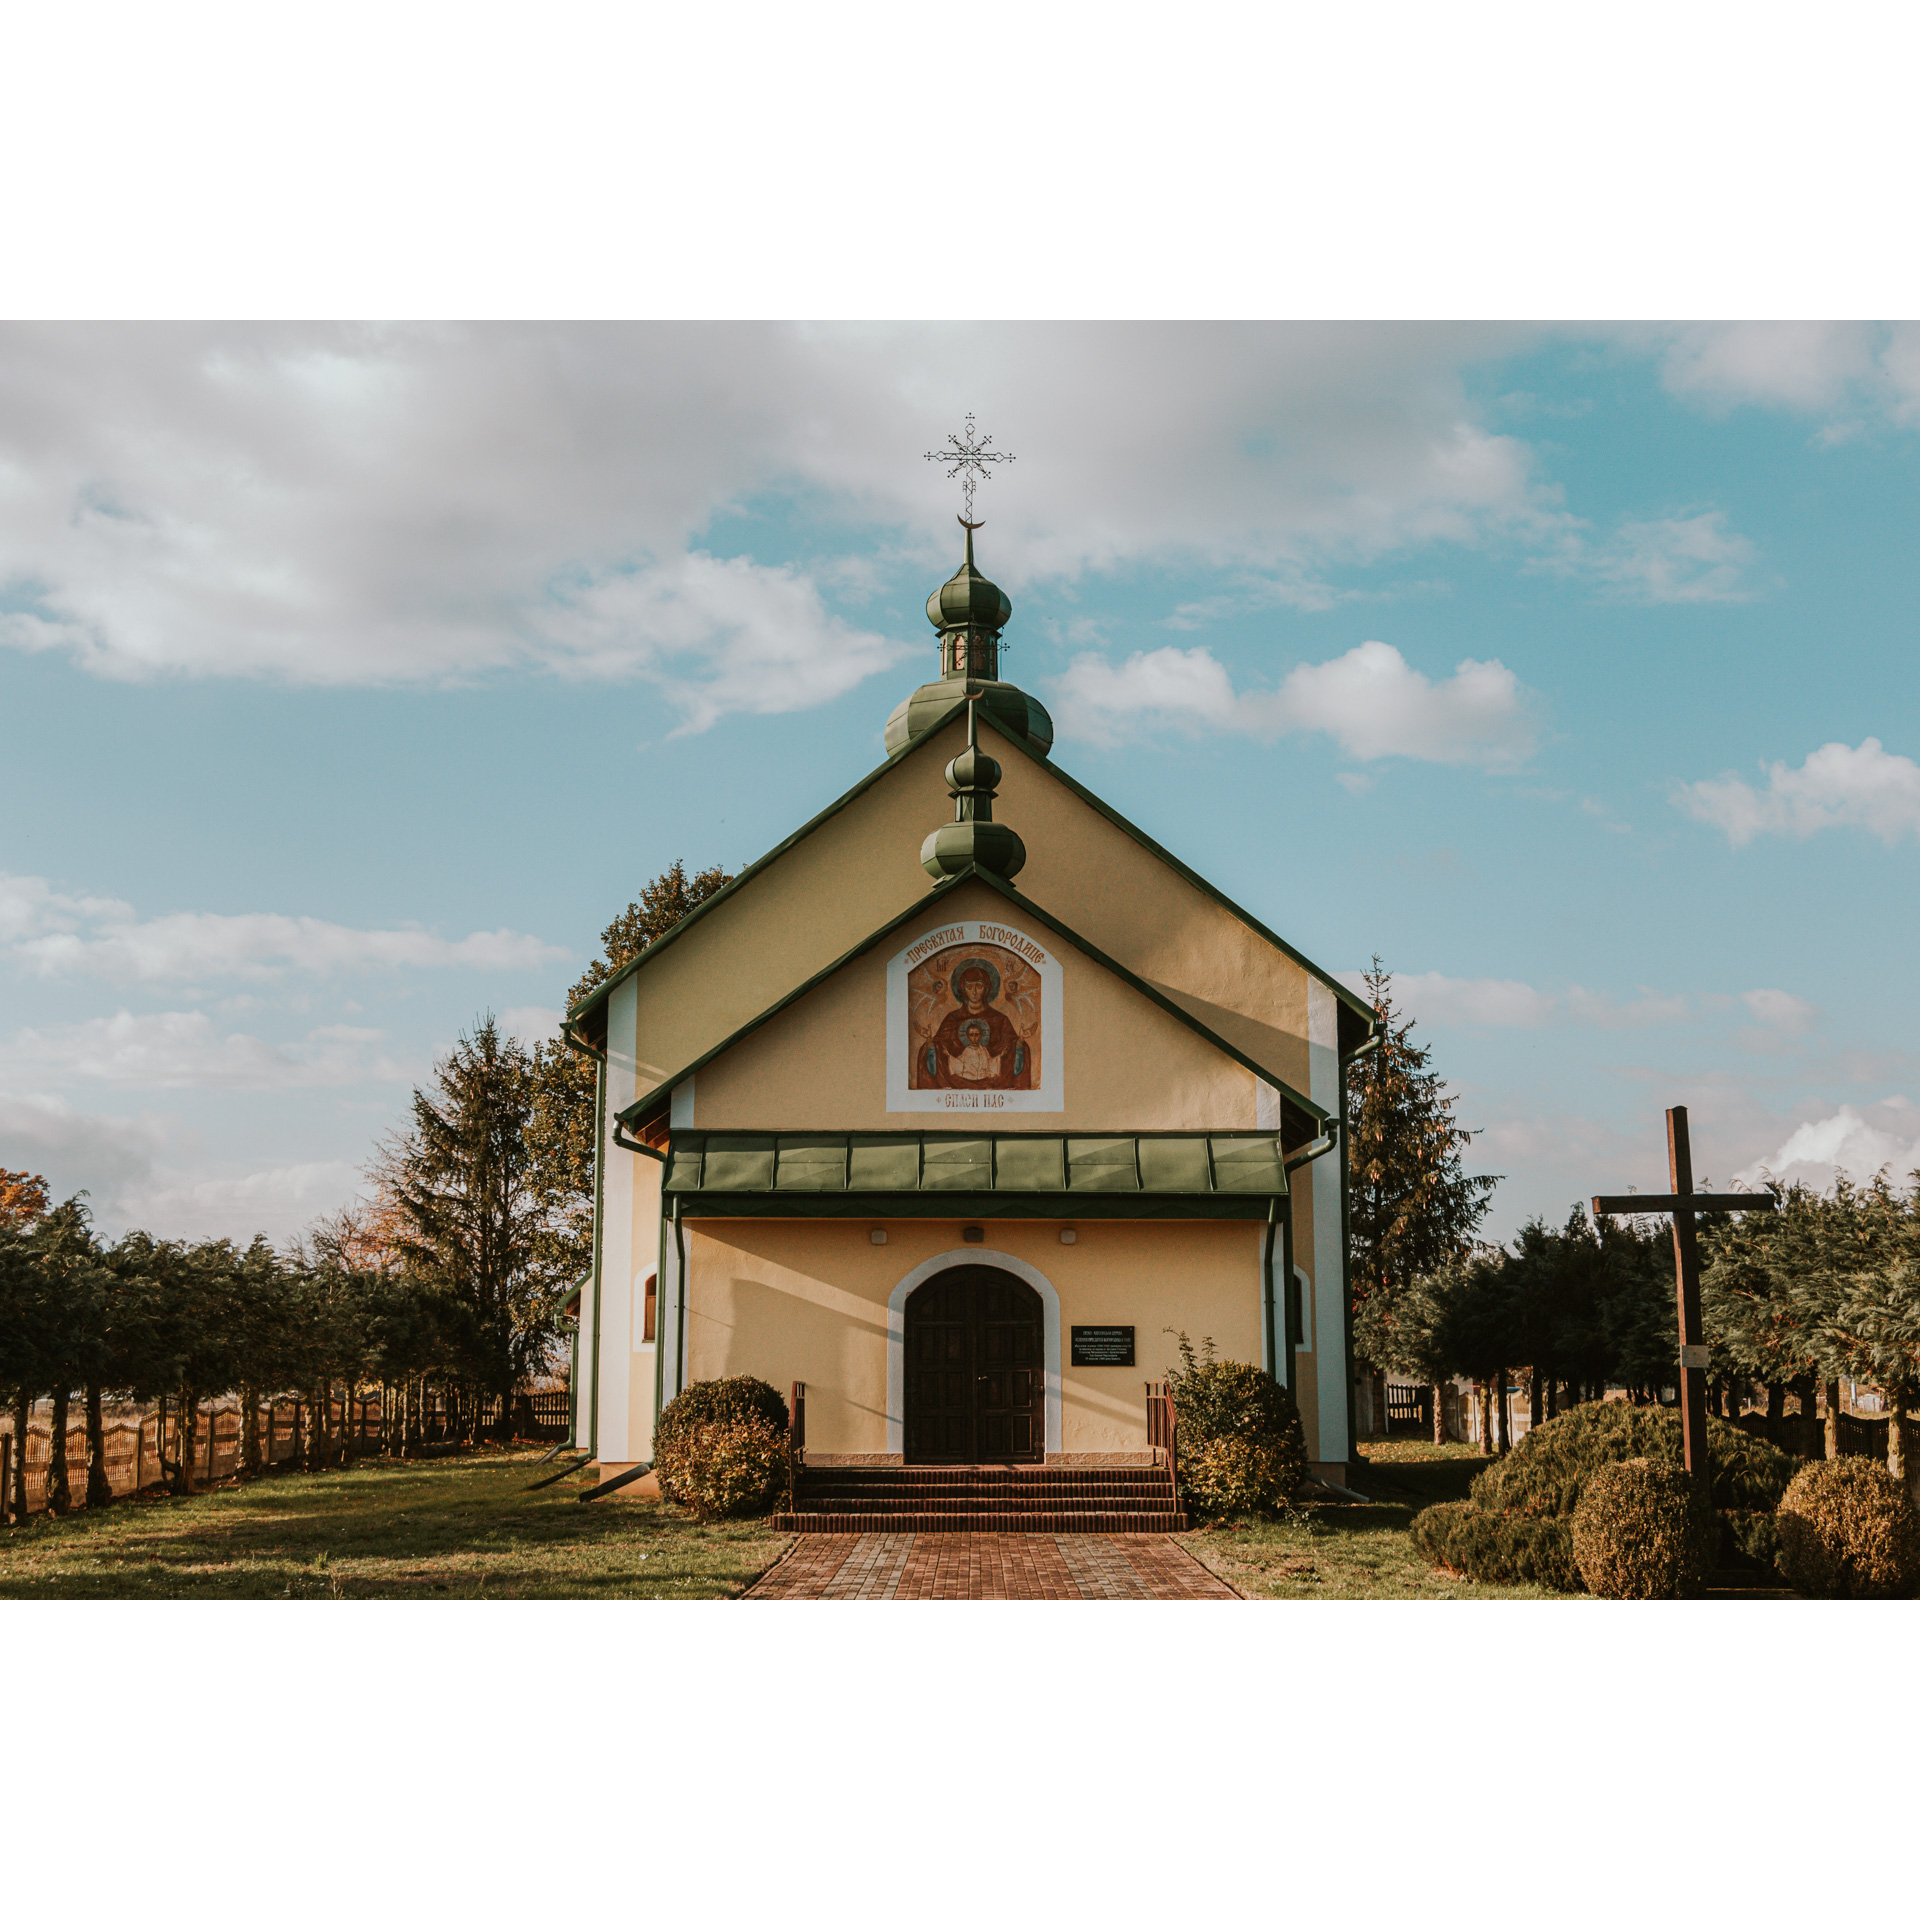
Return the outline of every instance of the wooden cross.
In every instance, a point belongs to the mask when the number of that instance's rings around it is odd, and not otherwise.
[[[1770,1193],[1696,1194],[1693,1190],[1687,1108],[1679,1106],[1666,1110],[1672,1192],[1667,1195],[1594,1196],[1591,1204],[1596,1217],[1605,1214],[1666,1213],[1673,1215],[1680,1348],[1681,1396],[1685,1466],[1703,1492],[1710,1486],[1706,1426],[1708,1349],[1703,1328],[1695,1215],[1700,1213],[1775,1209],[1777,1197]]]

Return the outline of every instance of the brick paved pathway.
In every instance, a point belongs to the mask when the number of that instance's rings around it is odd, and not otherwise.
[[[1034,1599],[1232,1599],[1238,1596],[1169,1538],[1151,1535],[937,1534],[848,1534],[803,1536],[785,1558],[743,1597],[750,1599]]]

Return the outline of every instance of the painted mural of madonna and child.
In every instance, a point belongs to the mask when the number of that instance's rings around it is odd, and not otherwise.
[[[1039,1056],[1041,978],[1031,966],[1003,948],[977,944],[950,949],[918,965],[909,974],[909,1002],[913,1044],[910,1085],[915,1089],[1034,1090],[1041,1086]]]

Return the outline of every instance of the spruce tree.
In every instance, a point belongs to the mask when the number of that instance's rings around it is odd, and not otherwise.
[[[527,1051],[486,1017],[436,1067],[434,1088],[414,1090],[411,1127],[389,1139],[378,1168],[379,1184],[395,1219],[394,1248],[405,1272],[434,1286],[451,1309],[468,1384],[480,1395],[501,1396],[503,1439],[515,1387],[546,1359],[560,1280],[538,1260],[539,1212],[528,1133],[535,1067]],[[327,1373],[340,1378],[347,1372],[338,1355],[327,1353]]]
[[[1364,983],[1382,1027],[1381,1043],[1349,1070],[1346,1101],[1349,1148],[1351,1281],[1357,1314],[1377,1296],[1388,1296],[1467,1257],[1473,1246],[1499,1176],[1466,1173],[1460,1158],[1473,1134],[1455,1121],[1456,1098],[1432,1065],[1430,1048],[1413,1041],[1414,1020],[1397,1016],[1391,997],[1391,978],[1376,955]],[[1440,1409],[1442,1381],[1434,1381],[1434,1438],[1444,1439]],[[1391,1360],[1363,1349],[1361,1358],[1383,1370]]]

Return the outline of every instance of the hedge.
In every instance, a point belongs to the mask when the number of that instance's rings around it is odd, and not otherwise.
[[[1557,1516],[1541,1517],[1484,1512],[1467,1500],[1431,1505],[1416,1514],[1409,1532],[1414,1548],[1431,1564],[1478,1581],[1500,1584],[1534,1583],[1564,1592],[1580,1591],[1569,1522]]]
[[[1571,1522],[1581,1496],[1600,1467],[1636,1458],[1669,1468],[1683,1465],[1682,1422],[1678,1410],[1602,1400],[1571,1408],[1531,1431],[1504,1457],[1477,1477],[1469,1501],[1454,1504],[1479,1517],[1470,1525],[1445,1507],[1429,1508],[1414,1521],[1410,1538],[1429,1563],[1478,1579],[1496,1582],[1533,1581],[1569,1592],[1583,1589],[1573,1549]],[[1714,1516],[1707,1543],[1723,1564],[1747,1563],[1771,1571],[1776,1547],[1773,1511],[1799,1463],[1771,1444],[1710,1415],[1708,1441]]]

